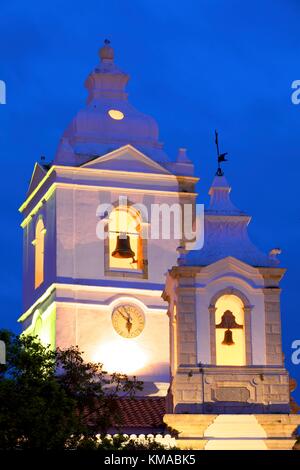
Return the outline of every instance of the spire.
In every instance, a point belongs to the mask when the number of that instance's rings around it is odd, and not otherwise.
[[[106,39],[103,46],[99,50],[98,54],[100,59],[100,63],[89,75],[85,83],[85,87],[88,89],[89,93],[87,100],[87,105],[100,99],[127,100],[127,94],[124,90],[129,79],[129,75],[119,69],[114,62],[114,50],[110,44],[110,40]]]
[[[104,41],[104,46],[99,49],[99,57],[101,62],[108,61],[109,61],[113,62],[114,56],[114,50],[110,45],[110,40],[106,39]]]
[[[219,139],[217,130],[215,130],[215,141],[217,153],[217,159],[218,167],[212,184],[209,191],[210,198],[210,202],[208,210],[206,211],[207,213],[229,215],[239,215],[248,217],[248,224],[251,219],[242,211],[235,207],[231,200],[230,196],[231,188],[227,181],[226,177],[224,176],[224,172],[221,167],[221,163],[229,161],[225,158],[228,152],[220,153],[219,146]]]
[[[231,200],[230,196],[231,188],[222,172],[217,172],[209,191],[210,199],[209,207],[205,210],[204,225],[204,244],[202,248],[198,250],[188,252],[181,263],[190,266],[206,266],[227,257],[233,257],[253,266],[277,266],[279,261],[273,255],[269,256],[261,251],[251,241],[248,234],[248,225],[252,218],[244,212],[235,207]]]
[[[86,106],[80,109],[64,132],[63,137],[55,157],[55,163],[69,165],[79,165],[126,145],[130,144],[154,160],[163,164],[170,162],[159,140],[159,130],[156,120],[149,115],[141,112],[129,102],[126,87],[129,78],[128,74],[120,69],[114,60],[115,54],[110,42],[107,38],[98,51],[99,60],[85,81],[85,86],[88,91]]]
[[[210,202],[209,207],[207,211],[209,213],[217,213],[229,215],[245,215],[244,212],[235,207],[231,200],[230,196],[231,188],[227,181],[226,177],[217,173],[210,188],[209,192],[210,198]]]

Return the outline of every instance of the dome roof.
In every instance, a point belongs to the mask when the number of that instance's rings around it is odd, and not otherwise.
[[[87,103],[85,108],[79,111],[63,134],[55,159],[55,163],[64,164],[80,164],[92,158],[109,152],[127,144],[131,144],[153,159],[162,163],[169,160],[158,140],[159,136],[159,131],[157,123],[152,117],[141,112],[128,102],[127,95],[125,88],[130,77],[114,64],[114,52],[107,39],[104,45],[99,51],[100,63],[90,74],[85,83],[88,93]]]
[[[279,264],[279,260],[273,254],[267,255],[254,245],[250,239],[248,233],[248,225],[251,219],[247,214],[235,207],[230,198],[230,193],[231,189],[224,175],[216,175],[210,190],[210,206],[205,210],[204,221],[204,243],[202,249],[189,251],[181,257],[181,265],[194,266],[207,266],[217,261],[231,256],[252,266],[267,267],[275,267]]]

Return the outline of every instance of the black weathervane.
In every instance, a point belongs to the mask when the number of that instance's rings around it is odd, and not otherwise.
[[[221,167],[221,163],[223,162],[227,162],[228,160],[225,158],[228,153],[227,152],[220,154],[219,149],[218,133],[216,129],[215,131],[215,142],[217,150],[218,166],[218,168],[216,174],[218,176],[223,176],[224,174],[224,173]]]

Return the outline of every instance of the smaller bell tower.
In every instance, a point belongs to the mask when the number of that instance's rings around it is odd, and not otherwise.
[[[182,447],[216,449],[240,448],[244,449],[291,448],[295,441],[290,436],[300,422],[300,416],[290,415],[289,375],[284,366],[281,339],[280,294],[280,282],[286,270],[279,265],[273,250],[267,256],[250,241],[247,230],[251,217],[235,207],[230,198],[231,189],[222,171],[218,171],[210,189],[210,205],[205,212],[204,245],[201,250],[180,253],[178,264],[168,272],[163,298],[169,302],[171,384],[169,392],[170,414],[165,416],[165,423],[179,431],[179,443]],[[279,436],[286,441],[275,441]]]

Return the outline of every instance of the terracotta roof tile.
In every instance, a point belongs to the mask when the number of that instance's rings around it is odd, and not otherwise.
[[[138,397],[133,399],[127,398],[118,398],[118,406],[120,410],[120,414],[122,419],[122,427],[145,428],[154,428],[163,426],[163,417],[166,412],[166,397]]]

